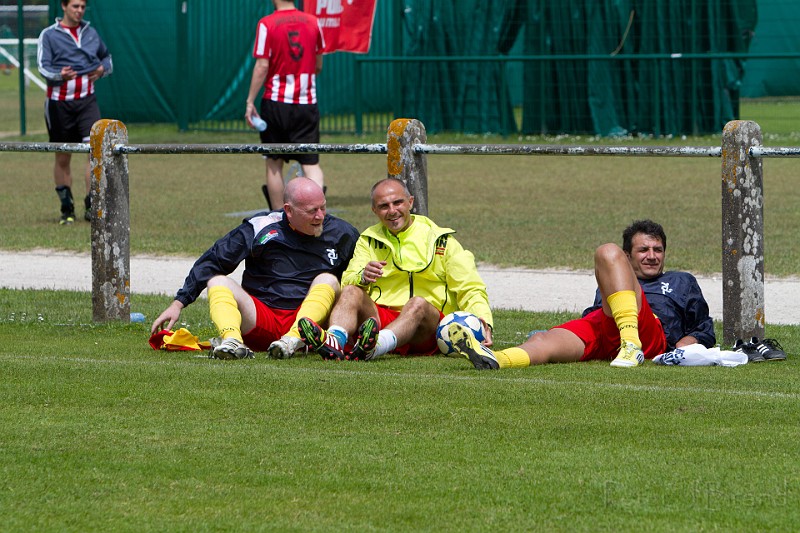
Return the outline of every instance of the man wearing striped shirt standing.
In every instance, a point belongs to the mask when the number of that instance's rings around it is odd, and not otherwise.
[[[37,55],[38,69],[47,82],[47,100],[45,110],[45,117],[50,142],[76,143],[89,141],[92,124],[101,118],[95,95],[95,82],[100,78],[110,75],[113,69],[112,57],[96,30],[83,20],[86,8],[86,0],[60,0],[64,16],[42,31],[39,38]],[[72,194],[71,153],[57,152],[55,156],[54,177],[56,188],[61,204],[60,224],[65,225],[74,223],[75,213]],[[91,220],[89,177],[90,168],[87,161],[85,173],[86,193],[84,200],[86,221]]]
[[[245,120],[254,128],[253,118],[261,117],[268,125],[260,134],[262,143],[319,143],[319,113],[316,94],[316,77],[322,69],[323,36],[316,17],[296,9],[293,0],[272,0],[276,11],[258,21],[253,54],[255,63],[246,104]],[[325,178],[320,167],[318,154],[295,154],[266,156],[266,185],[262,187],[270,208],[283,205],[283,164],[291,159],[297,160],[302,167],[304,175],[323,187]],[[263,86],[264,90],[260,106],[260,116],[255,105],[255,100]]]

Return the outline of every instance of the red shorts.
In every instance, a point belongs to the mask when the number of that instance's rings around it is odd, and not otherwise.
[[[402,355],[434,355],[440,352],[436,340],[435,334],[421,344],[408,344],[396,347],[392,352]],[[400,312],[381,305],[376,304],[378,315],[378,319],[381,329],[385,328],[399,316]],[[440,320],[445,316],[439,310]]]
[[[585,344],[585,349],[581,361],[594,360],[612,360],[617,356],[620,346],[620,337],[618,328],[613,318],[606,315],[601,308],[594,311],[582,318],[570,321],[556,327],[570,331],[579,337]],[[642,294],[642,305],[638,315],[639,337],[643,344],[642,349],[646,359],[650,359],[666,351],[667,343],[661,322],[653,313],[643,293]]]
[[[256,298],[251,296],[256,308],[256,325],[249,331],[243,334],[243,341],[252,350],[261,352],[266,351],[271,343],[277,340],[289,330],[296,319],[298,309],[291,310],[277,309],[271,308]]]

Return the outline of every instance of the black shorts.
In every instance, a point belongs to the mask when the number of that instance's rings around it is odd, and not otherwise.
[[[262,98],[260,116],[267,122],[267,129],[260,133],[261,143],[307,143],[318,144],[320,139],[319,130],[319,112],[317,104],[287,104]],[[274,159],[282,159],[287,162],[293,159],[302,164],[312,165],[319,163],[319,154],[287,154],[285,155],[267,155],[266,157]]]
[[[91,94],[85,98],[67,101],[46,100],[45,113],[45,119],[49,135],[49,142],[63,142],[76,143],[89,141],[92,125],[101,118],[95,95]]]

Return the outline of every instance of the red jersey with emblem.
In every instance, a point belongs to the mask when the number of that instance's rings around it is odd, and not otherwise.
[[[291,104],[316,104],[316,59],[324,47],[324,40],[316,16],[294,9],[276,11],[260,20],[257,27],[253,58],[265,58],[270,60],[263,98]]]

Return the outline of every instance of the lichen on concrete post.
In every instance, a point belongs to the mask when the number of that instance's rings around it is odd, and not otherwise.
[[[737,339],[749,340],[752,335],[763,339],[765,328],[764,293],[763,177],[762,160],[750,156],[750,147],[762,145],[762,134],[758,124],[751,121],[731,121],[724,127],[722,143],[722,237],[723,301],[723,342],[729,346]]]
[[[427,182],[427,168],[426,155],[415,153],[414,144],[425,144],[427,140],[425,128],[421,122],[415,119],[396,119],[390,124],[387,137],[387,156],[388,176],[402,180],[407,186],[414,199],[413,213],[428,216]]]
[[[130,227],[128,163],[126,154],[113,154],[113,145],[127,143],[128,138],[126,126],[121,121],[104,119],[93,124],[90,137],[91,193],[92,302],[94,322],[117,320],[129,322],[130,318]]]

